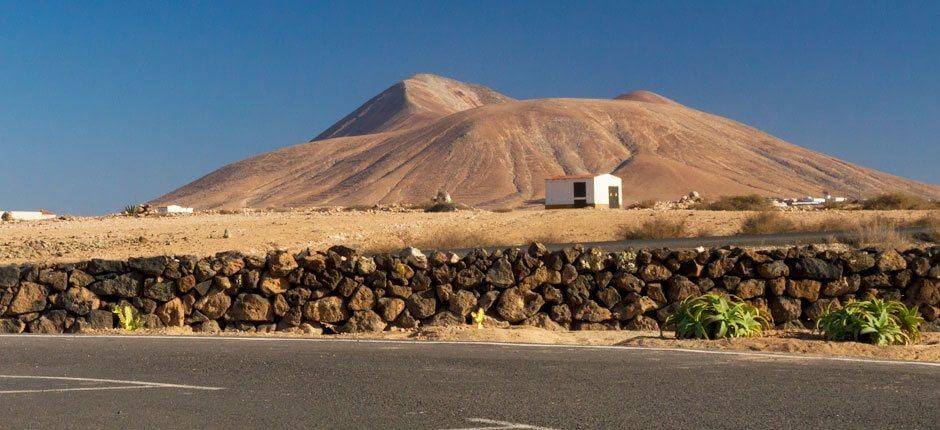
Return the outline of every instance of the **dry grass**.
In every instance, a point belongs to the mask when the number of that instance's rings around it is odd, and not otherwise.
[[[722,211],[763,211],[772,210],[773,206],[765,197],[755,194],[750,195],[728,196],[723,196],[713,202],[704,202],[696,205],[695,209]]]
[[[920,197],[903,193],[886,193],[866,199],[862,202],[862,208],[868,210],[918,210],[935,209],[940,208],[939,202],[930,201]]]
[[[671,220],[659,218],[656,218],[646,221],[638,226],[630,225],[622,227],[619,235],[622,239],[629,240],[656,239],[675,238],[688,237],[692,236],[686,220]]]
[[[800,231],[800,225],[789,219],[784,217],[781,213],[772,211],[764,211],[745,218],[742,222],[740,234],[767,234],[782,233]]]
[[[778,212],[767,211],[749,216],[742,221],[741,234],[768,234],[798,232],[815,232],[848,233],[851,237],[843,241],[854,246],[880,246],[902,248],[911,245],[915,240],[911,235],[899,232],[898,228],[915,227],[929,227],[930,232],[918,236],[921,240],[936,242],[940,239],[940,217],[935,214],[930,214],[912,222],[904,222],[881,216],[864,219],[859,219],[855,217],[841,217],[835,216],[812,222],[797,222],[790,219]]]

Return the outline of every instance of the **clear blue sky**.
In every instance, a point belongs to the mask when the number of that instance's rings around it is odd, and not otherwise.
[[[742,121],[794,143],[867,166],[928,182],[940,181],[940,2],[674,2],[437,2],[63,2],[0,1],[0,208],[49,208],[61,213],[92,214],[116,210],[129,203],[149,200],[228,163],[265,151],[305,141],[396,81],[422,71],[480,83],[517,98],[565,96],[607,98],[632,89],[650,89],[691,106]]]

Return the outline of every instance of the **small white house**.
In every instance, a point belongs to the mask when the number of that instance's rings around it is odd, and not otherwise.
[[[622,179],[610,174],[604,174],[596,175],[590,174],[585,175],[560,176],[546,179],[546,192],[545,205],[546,209],[591,207],[598,208],[622,208]]]
[[[183,207],[176,205],[169,205],[165,206],[161,206],[157,207],[157,213],[162,214],[192,214],[194,210],[191,208]]]
[[[9,214],[9,219],[14,220],[28,221],[41,220],[47,220],[56,218],[56,214],[46,210],[34,211],[6,211],[0,210],[0,215]]]

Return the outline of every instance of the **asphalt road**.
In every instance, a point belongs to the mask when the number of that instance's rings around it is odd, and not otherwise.
[[[40,337],[19,335],[0,337],[0,428],[403,428],[426,429],[481,428],[936,428],[940,419],[940,366],[647,350],[419,343],[378,343],[267,339],[187,338]],[[39,377],[88,379],[35,379]]]

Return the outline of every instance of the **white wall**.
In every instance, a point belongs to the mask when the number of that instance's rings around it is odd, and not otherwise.
[[[44,220],[53,219],[57,216],[53,215],[48,215],[38,211],[8,211],[12,216],[13,220]],[[0,211],[0,215],[5,212]]]
[[[589,178],[585,179],[572,179],[546,180],[546,205],[570,205],[574,203],[574,183],[583,181],[586,185],[586,195],[587,203],[593,203],[595,188],[592,184],[594,179]]]
[[[613,186],[620,188],[618,206],[622,207],[623,192],[622,185],[622,181],[620,178],[610,174],[604,174],[595,178],[594,183],[594,194],[598,200],[594,203],[601,204],[609,204],[608,187]]]

